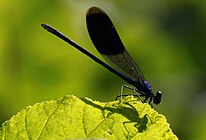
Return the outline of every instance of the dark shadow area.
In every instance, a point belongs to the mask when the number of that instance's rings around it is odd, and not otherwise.
[[[117,104],[116,108],[113,108],[116,106],[108,106],[106,105],[103,107],[92,102],[91,101],[84,98],[81,98],[81,100],[87,104],[99,109],[102,110],[102,113],[105,118],[107,118],[113,114],[116,113],[120,114],[128,119],[130,121],[124,122],[123,123],[123,124],[128,133],[128,135],[130,135],[129,132],[130,133],[128,129],[127,128],[126,124],[130,123],[134,123],[134,127],[136,127],[138,131],[137,132],[136,134],[131,134],[133,135],[132,137],[138,133],[141,133],[147,129],[148,118],[146,116],[148,115],[146,115],[142,118],[140,118],[139,114],[135,108],[130,104],[128,102],[121,105]],[[105,116],[105,111],[109,111],[109,114],[108,112]]]

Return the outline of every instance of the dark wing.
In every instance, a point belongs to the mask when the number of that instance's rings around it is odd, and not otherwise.
[[[139,80],[140,79],[144,80],[144,77],[140,69],[126,50],[115,28],[107,14],[101,9],[97,7],[90,7],[92,8],[88,9],[86,17],[87,27],[90,37],[94,45],[98,51],[109,63],[111,62],[128,76],[133,79]]]

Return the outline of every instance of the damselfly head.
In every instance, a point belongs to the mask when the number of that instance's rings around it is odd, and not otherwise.
[[[155,95],[154,93],[153,103],[155,104],[159,104],[161,101],[162,94],[161,91],[158,91]]]

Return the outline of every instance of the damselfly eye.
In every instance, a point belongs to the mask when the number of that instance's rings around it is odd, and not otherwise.
[[[161,91],[158,91],[155,95],[153,101],[154,104],[159,104],[161,101],[162,94]]]

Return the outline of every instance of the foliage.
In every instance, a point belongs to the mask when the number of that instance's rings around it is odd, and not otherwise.
[[[117,101],[109,102],[102,103],[97,101],[93,101],[88,98],[78,98],[72,95],[68,95],[56,101],[48,101],[29,106],[19,112],[8,121],[3,124],[0,130],[0,139],[53,139],[80,138],[97,138],[120,139],[124,140],[125,139],[166,139],[164,140],[173,139],[177,139],[170,129],[165,117],[163,115],[159,114],[147,104],[144,104],[139,101],[136,101],[133,96],[129,96],[121,102]]]

